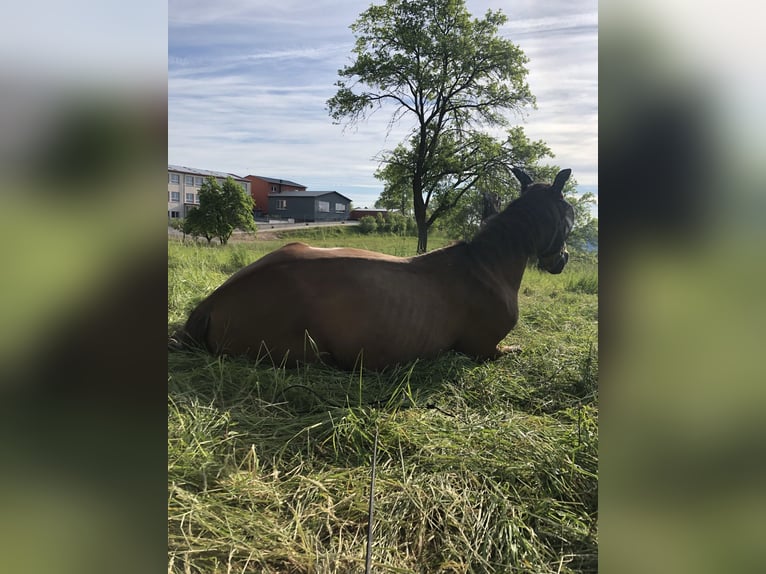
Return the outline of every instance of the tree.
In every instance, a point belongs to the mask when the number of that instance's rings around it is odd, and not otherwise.
[[[430,228],[438,218],[442,219],[439,226],[453,236],[466,239],[472,236],[485,216],[486,208],[490,205],[496,207],[518,195],[518,181],[510,170],[511,166],[518,166],[533,174],[538,171],[537,164],[543,157],[553,157],[551,150],[542,140],[530,141],[521,126],[508,129],[506,140],[500,141],[478,132],[460,146],[446,136],[440,144],[442,149],[424,185],[429,190],[425,195],[427,210],[426,226]],[[376,172],[376,177],[387,182],[396,181],[411,165],[412,157],[411,150],[400,145],[390,156],[384,166]],[[387,183],[391,202],[395,199],[392,192],[396,190],[402,192],[407,188]]]
[[[520,126],[508,129],[507,139],[502,143],[502,153],[495,169],[486,169],[482,171],[472,191],[461,196],[455,206],[440,222],[439,227],[451,237],[466,240],[471,239],[487,216],[486,209],[490,205],[497,210],[519,196],[520,188],[518,180],[508,171],[507,166],[519,166],[536,181],[552,181],[560,170],[560,166],[540,164],[547,158],[553,158],[554,154],[543,140],[531,141]],[[593,194],[576,195],[577,181],[570,177],[563,190],[568,201],[573,205],[576,216],[575,229],[587,225],[590,218],[590,204],[594,202]]]
[[[488,11],[483,19],[472,19],[463,0],[388,0],[382,5],[374,5],[363,12],[351,28],[356,38],[353,62],[339,71],[338,91],[328,102],[329,113],[335,122],[352,124],[365,119],[386,103],[394,106],[389,126],[407,117],[413,120],[413,126],[407,141],[383,157],[384,170],[391,169],[390,185],[410,185],[418,234],[418,252],[426,251],[428,230],[435,220],[457,204],[461,196],[478,183],[478,170],[497,164],[501,151],[497,143],[478,129],[509,125],[503,112],[520,110],[535,101],[525,81],[527,58],[515,44],[498,36],[499,27],[508,20],[500,11]],[[432,198],[440,196],[444,199],[428,213]],[[356,86],[368,87],[355,93]]]
[[[407,181],[400,179],[393,183],[387,181],[383,191],[375,202],[374,207],[380,209],[397,210],[402,214],[407,216],[411,214],[412,210],[410,206],[412,205],[412,188]],[[382,178],[376,172],[376,177]]]
[[[586,223],[576,228],[574,228],[567,240],[567,244],[575,250],[587,252],[598,251],[598,219],[591,217]]]
[[[199,207],[190,210],[183,222],[183,234],[190,235],[195,238],[201,236],[205,237],[209,245],[215,236],[213,231],[214,225],[211,220],[209,210],[204,210]]]
[[[184,223],[184,231],[194,236],[204,236],[210,244],[213,237],[217,237],[223,246],[227,243],[233,232],[237,228],[247,231],[255,231],[256,227],[253,217],[253,200],[233,178],[229,177],[221,184],[213,177],[208,177],[200,189],[199,195],[200,205],[188,213]]]

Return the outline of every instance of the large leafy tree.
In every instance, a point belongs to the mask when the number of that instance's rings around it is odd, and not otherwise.
[[[225,245],[236,228],[246,231],[255,231],[256,227],[253,217],[253,211],[254,203],[252,197],[230,176],[221,184],[213,177],[208,177],[201,187],[199,192],[200,206],[188,213],[184,223],[184,232],[196,236],[204,236],[210,244],[213,237],[218,237],[221,243]]]
[[[508,19],[501,11],[487,11],[484,18],[472,19],[463,0],[387,0],[384,4],[369,6],[351,27],[356,39],[353,62],[339,71],[336,94],[328,101],[329,112],[335,123],[355,124],[386,105],[392,106],[391,125],[407,118],[413,125],[408,139],[383,157],[384,171],[390,166],[396,177],[387,181],[407,181],[412,189],[413,210],[418,229],[418,252],[424,252],[427,247],[428,230],[433,221],[456,205],[460,196],[477,183],[479,170],[498,166],[501,153],[500,144],[479,130],[509,125],[505,113],[519,110],[535,101],[526,82],[528,59],[515,44],[499,36],[498,30]],[[445,198],[429,213],[430,201],[436,197]]]
[[[436,220],[446,215],[461,202],[464,195],[473,190],[482,182],[497,176],[501,172],[506,172],[511,150],[484,133],[477,132],[457,142],[451,133],[447,133],[440,138],[437,151],[422,179],[422,205],[424,216],[421,221],[427,232]],[[416,205],[412,184],[412,173],[416,169],[417,157],[414,151],[417,145],[415,141],[410,141],[385,154],[380,168],[374,175],[386,183],[381,203],[388,207],[396,203],[403,204],[407,200]],[[425,250],[426,243],[422,243],[421,251]]]
[[[486,169],[480,172],[472,193],[462,194],[453,207],[438,224],[451,237],[461,239],[470,239],[479,228],[483,220],[491,214],[488,208],[492,207],[496,211],[520,195],[520,185],[515,176],[508,170],[506,166],[517,166],[522,168],[536,181],[552,181],[561,168],[555,165],[542,165],[542,161],[555,156],[544,140],[531,141],[522,128],[517,126],[508,130],[507,138],[501,145],[500,161],[496,162],[494,169]],[[592,236],[593,225],[591,221],[590,207],[595,201],[593,194],[576,194],[577,183],[574,178],[570,178],[562,191],[575,210],[575,225],[572,238],[584,235]]]

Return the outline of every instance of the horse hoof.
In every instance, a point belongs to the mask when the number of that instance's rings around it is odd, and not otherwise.
[[[521,346],[517,345],[512,345],[510,346],[502,346],[498,348],[498,351],[502,354],[520,353],[522,350]]]

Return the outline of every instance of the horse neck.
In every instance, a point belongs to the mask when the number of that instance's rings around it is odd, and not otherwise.
[[[494,280],[510,287],[517,291],[520,285],[528,260],[536,251],[537,230],[529,215],[521,211],[513,210],[503,212],[488,221],[468,245],[473,259],[483,273],[488,275]]]

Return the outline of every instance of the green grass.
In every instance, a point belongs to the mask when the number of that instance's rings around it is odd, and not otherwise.
[[[200,353],[169,353],[168,438],[169,572],[258,572],[291,573],[360,572],[364,570],[370,462],[375,431],[379,434],[375,503],[373,572],[595,572],[597,568],[597,452],[598,444],[597,271],[593,262],[573,259],[558,277],[528,269],[519,298],[521,318],[504,343],[522,345],[522,352],[482,365],[454,353],[376,373],[347,373],[315,365],[289,370],[233,358],[219,358]],[[169,241],[169,331],[182,324],[191,308],[236,269],[296,237],[284,235],[280,239],[209,248]],[[415,239],[361,235],[347,229],[310,238],[304,231],[297,237],[314,245],[351,245],[407,256],[414,252]],[[447,242],[431,238],[431,249]]]

